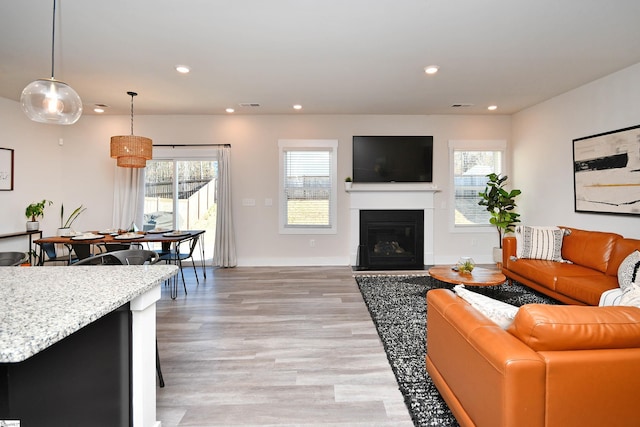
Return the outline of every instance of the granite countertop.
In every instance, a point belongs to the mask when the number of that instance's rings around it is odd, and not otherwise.
[[[177,273],[178,267],[174,265],[148,265],[142,266],[14,267],[0,267],[0,363],[15,363],[25,360],[151,289]]]

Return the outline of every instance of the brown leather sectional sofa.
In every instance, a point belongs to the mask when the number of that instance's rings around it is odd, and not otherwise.
[[[568,231],[562,239],[562,258],[571,263],[562,263],[553,261],[526,259],[516,259],[516,237],[507,237],[503,238],[503,272],[508,279],[517,281],[529,287],[567,304],[586,305],[598,305],[600,297],[604,291],[618,287],[617,274],[618,267],[625,257],[637,249],[640,250],[640,240],[624,238],[619,234],[604,232],[583,230],[567,227],[560,227]]]
[[[640,392],[640,307],[595,307],[603,291],[617,287],[617,269],[626,256],[640,247],[640,240],[626,239],[617,234],[568,228],[562,244],[562,257],[572,263],[513,258],[516,254],[516,239],[508,236],[503,242],[503,273],[508,277],[570,305],[526,305],[520,308],[512,325],[505,331],[448,289],[434,289],[427,292],[427,345],[426,368],[438,389],[461,426],[490,427],[537,427],[640,426],[640,411],[636,409]]]
[[[520,309],[510,329],[504,330],[489,320],[448,289],[435,289],[427,293],[427,348],[426,367],[435,384],[461,426],[490,427],[569,427],[640,426],[640,411],[636,408],[640,393],[640,307],[604,307],[527,305]]]

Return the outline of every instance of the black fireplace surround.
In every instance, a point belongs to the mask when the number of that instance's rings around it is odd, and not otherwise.
[[[424,269],[424,210],[360,210],[360,238],[356,269],[361,270],[367,270]]]

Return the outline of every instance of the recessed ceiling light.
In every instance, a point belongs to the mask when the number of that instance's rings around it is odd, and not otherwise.
[[[298,104],[293,105],[293,108],[296,110],[300,110],[302,109],[302,105]]]
[[[94,104],[94,106],[93,111],[97,113],[104,113],[107,107],[108,109],[109,107],[110,106],[103,104]]]
[[[492,111],[497,110],[498,107],[495,105],[491,105],[487,107],[488,109],[488,110]]]
[[[177,65],[175,68],[177,72],[181,73],[182,74],[188,74],[190,71],[190,67],[185,65]]]
[[[431,65],[424,68],[424,72],[427,74],[432,75],[437,73],[439,69],[439,66],[435,65]]]
[[[232,108],[227,108],[224,110],[228,113],[233,113],[236,111]]]

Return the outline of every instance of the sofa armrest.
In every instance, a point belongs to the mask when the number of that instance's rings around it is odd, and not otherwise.
[[[472,425],[503,426],[540,426],[544,425],[545,363],[539,355],[513,336],[502,329],[448,289],[434,289],[427,292],[427,366],[436,386],[458,420],[474,420]]]
[[[561,306],[557,305],[530,304],[520,307],[512,325],[508,328],[508,332],[536,351],[582,350],[640,348],[640,308],[619,306],[609,307]]]
[[[502,256],[503,258],[503,266],[508,268],[509,263],[514,261],[511,261],[511,257],[516,257],[517,251],[517,244],[516,239],[513,235],[508,237],[504,237],[502,242],[503,244]]]

